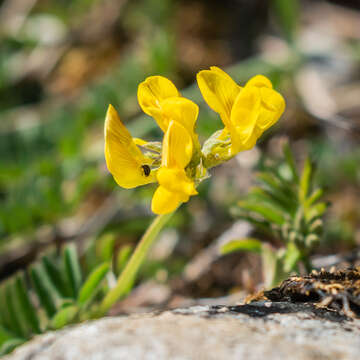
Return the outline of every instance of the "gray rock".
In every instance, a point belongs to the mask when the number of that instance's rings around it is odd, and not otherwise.
[[[340,314],[304,304],[298,304],[263,302],[258,302],[248,305],[230,306],[197,306],[158,313],[151,313],[121,317],[110,317],[73,326],[60,331],[39,336],[17,349],[4,359],[9,360],[76,360],[80,359],[93,360],[109,360],[136,359],[157,360],[168,359],[177,360],[194,359],[199,360],[203,359],[230,360],[289,359],[294,360],[359,359],[360,345],[360,320],[356,319],[351,320]]]

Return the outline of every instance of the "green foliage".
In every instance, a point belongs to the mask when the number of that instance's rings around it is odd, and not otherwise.
[[[257,230],[278,239],[284,246],[277,250],[268,245],[265,246],[255,239],[249,239],[235,240],[225,245],[222,249],[223,254],[238,250],[258,252],[262,253],[265,286],[273,286],[277,284],[292,272],[298,272],[298,262],[302,262],[307,270],[312,270],[309,257],[315,246],[319,243],[323,228],[323,222],[322,217],[327,210],[328,204],[322,201],[323,189],[314,187],[313,166],[309,158],[306,159],[301,174],[297,171],[292,153],[288,145],[284,146],[284,159],[279,163],[264,166],[262,171],[257,174],[259,185],[252,188],[246,198],[240,201],[234,212],[239,217],[245,219],[254,225]]]
[[[275,12],[278,22],[281,27],[285,37],[289,41],[294,41],[294,39],[298,24],[299,20],[299,0],[273,0],[273,4]]]
[[[222,254],[225,254],[230,253],[236,251],[247,251],[258,252],[260,253],[262,249],[262,242],[256,239],[252,238],[246,238],[238,240],[233,240],[225,244],[221,249]]]
[[[28,91],[26,86],[20,87],[15,80],[23,76],[23,67],[19,65],[19,75],[10,65],[20,59],[26,58],[34,49],[42,49],[43,44],[37,39],[29,39],[32,33],[26,31],[28,24],[38,21],[40,16],[45,16],[59,25],[66,34],[65,41],[72,38],[73,26],[76,22],[81,27],[88,11],[93,11],[93,5],[100,6],[96,0],[77,0],[69,2],[50,1],[33,8],[24,21],[24,31],[11,35],[5,31],[1,34],[0,51],[0,115],[1,119],[0,134],[0,246],[4,244],[8,245],[16,235],[30,241],[32,233],[42,225],[55,224],[59,219],[72,215],[92,189],[108,191],[110,186],[115,186],[103,172],[99,171],[104,165],[103,149],[97,135],[102,133],[105,109],[110,102],[119,109],[125,120],[134,117],[139,110],[136,99],[136,92],[138,84],[151,74],[159,73],[175,78],[175,50],[174,31],[171,27],[170,16],[173,12],[174,1],[142,0],[138,2],[127,2],[118,16],[119,30],[132,40],[141,39],[137,46],[121,50],[119,60],[107,69],[95,82],[90,81],[84,87],[75,101],[65,98],[60,100],[54,96],[48,98],[42,90],[43,83],[35,83],[29,87],[40,86],[39,91]],[[153,130],[153,123],[147,118],[145,122],[141,120],[131,122],[138,135]],[[16,113],[25,105],[28,105],[31,116]],[[102,39],[92,45],[102,47]],[[101,12],[98,19],[103,19]],[[32,97],[24,99],[23,95]],[[113,51],[117,51],[115,44]],[[143,54],[140,58],[139,51]]]
[[[71,244],[66,246],[59,257],[45,255],[27,271],[19,273],[4,282],[0,286],[0,303],[1,307],[0,326],[0,354],[8,353],[34,335],[52,329],[58,329],[69,324],[96,316],[96,303],[101,300],[106,292],[107,287],[104,281],[110,270],[110,265],[109,261],[102,262],[85,277],[81,269],[78,253],[75,246]]]

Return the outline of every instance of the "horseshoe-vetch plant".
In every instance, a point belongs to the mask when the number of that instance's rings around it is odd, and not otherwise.
[[[220,115],[224,128],[214,133],[201,147],[195,130],[199,109],[197,105],[190,100],[183,97],[171,81],[161,76],[151,76],[138,86],[138,101],[144,112],[153,117],[164,134],[162,142],[150,142],[132,137],[121,121],[115,109],[110,105],[106,115],[105,128],[105,157],[108,168],[118,185],[125,188],[131,188],[155,182],[159,184],[153,196],[151,207],[153,212],[158,215],[145,233],[120,276],[115,287],[109,291],[101,305],[101,313],[105,313],[119,298],[126,294],[134,280],[136,274],[156,236],[177,208],[197,194],[196,186],[210,175],[207,170],[232,158],[241,151],[251,149],[265,130],[277,122],[285,109],[285,100],[273,87],[269,79],[261,75],[254,76],[242,88],[228,74],[216,67],[198,72],[197,79],[200,90],[209,107]]]
[[[209,176],[209,169],[230,159],[240,151],[250,149],[265,130],[279,119],[286,105],[282,96],[273,89],[270,80],[260,75],[252,78],[242,89],[223,70],[213,67],[198,74],[198,82],[202,93],[209,106],[219,114],[225,127],[213,134],[201,147],[195,130],[200,107],[192,101],[183,97],[170,80],[160,76],[149,77],[139,85],[138,94],[139,103],[144,112],[153,117],[164,134],[161,142],[150,142],[133,137],[123,124],[113,106],[109,105],[105,122],[105,157],[108,169],[119,186],[127,189],[152,183],[159,184],[153,196],[151,207],[156,216],[121,272],[115,286],[109,289],[109,280],[114,277],[109,257],[86,275],[81,269],[81,262],[74,245],[67,245],[60,256],[54,257],[45,255],[25,272],[17,274],[0,285],[0,355],[7,353],[36,334],[52,329],[58,329],[68,324],[102,316],[120,298],[130,291],[137,273],[158,233],[181,204],[189,201],[191,197],[197,195],[197,185]],[[128,251],[119,257],[129,258]],[[113,243],[109,241],[109,249],[113,250]]]

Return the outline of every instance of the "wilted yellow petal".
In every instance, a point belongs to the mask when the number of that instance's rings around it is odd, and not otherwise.
[[[153,195],[151,207],[153,212],[157,214],[164,214],[169,213],[175,211],[178,206],[183,202],[181,195],[171,192],[162,186],[159,186]]]
[[[200,71],[197,75],[197,82],[203,97],[207,103],[215,112],[219,113],[226,126],[228,126],[228,122],[230,118],[231,110],[235,100],[242,88],[234,82],[228,75],[218,68],[215,67],[210,70],[206,70]]]
[[[195,103],[190,100],[183,97],[173,97],[165,99],[161,102],[161,106],[163,110],[163,112],[169,120],[173,120],[179,123],[185,127],[190,133],[194,131],[194,127],[198,116],[199,108]]]
[[[193,145],[191,137],[188,131],[179,123],[175,121],[171,121],[166,132],[163,140],[162,157],[162,166],[167,167],[173,167],[183,169],[187,166],[190,161],[192,157],[193,149]]]
[[[186,176],[184,169],[162,167],[158,170],[157,174],[157,178],[160,185],[164,186],[168,191],[176,193],[182,194],[186,197],[190,195],[196,195],[197,193],[195,186],[193,181]]]
[[[156,181],[154,172],[150,170],[149,164],[151,164],[152,160],[144,156],[134,142],[130,134],[121,121],[116,111],[112,105],[110,105],[107,112],[105,123],[105,158],[108,169],[120,187],[131,188]]]
[[[175,86],[171,81],[166,78],[162,76],[153,76],[146,78],[146,80],[139,84],[138,91],[138,100],[139,104],[144,112],[149,115],[153,117],[157,122],[160,128],[165,132],[168,124],[164,121],[161,109],[160,103],[165,99],[172,97],[176,97],[180,96],[180,94]]]

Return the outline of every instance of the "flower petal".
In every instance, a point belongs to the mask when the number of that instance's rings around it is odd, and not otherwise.
[[[235,100],[242,88],[234,82],[231,77],[218,68],[214,67],[209,70],[200,71],[197,75],[197,82],[203,97],[207,103],[215,112],[219,113],[226,127],[227,126],[230,118],[231,110]]]
[[[173,167],[183,169],[187,166],[190,161],[192,157],[193,150],[193,146],[192,139],[188,131],[179,123],[175,121],[171,121],[163,139],[162,158],[162,167]]]
[[[234,104],[231,114],[231,122],[235,129],[235,133],[230,130],[230,134],[233,147],[233,152],[237,152],[243,150],[251,148],[254,144],[252,136],[257,123],[257,121],[261,108],[261,102],[260,89],[256,87],[246,87],[241,91]]]
[[[276,91],[272,89],[266,88],[265,87],[260,89],[261,97],[261,111],[257,122],[257,126],[261,128],[263,131],[267,129],[271,126],[278,121],[285,109],[285,101],[281,94]]]
[[[134,143],[139,146],[144,146],[148,144],[148,142],[142,139],[138,138],[133,138]]]
[[[246,83],[245,87],[253,86],[258,87],[265,87],[271,89],[273,88],[271,81],[266,77],[262,75],[257,75],[253,77]]]
[[[187,177],[184,169],[170,168],[163,167],[158,170],[157,174],[157,178],[160,185],[164,187],[169,191],[175,193],[182,194],[187,199],[189,195],[194,195],[198,194],[195,188],[194,182]]]
[[[153,76],[146,78],[146,80],[139,84],[138,91],[138,100],[139,104],[144,112],[148,115],[152,116],[157,122],[160,128],[165,132],[168,124],[166,122],[163,118],[160,102],[165,99],[172,97],[176,97],[180,96],[180,94],[175,86],[171,81],[166,78],[162,76]]]
[[[229,74],[228,74],[224,71],[218,67],[216,66],[212,66],[211,65],[210,70],[222,76],[227,78],[229,81],[233,81],[233,80]]]
[[[109,105],[105,122],[105,158],[108,169],[113,176],[118,185],[125,188],[131,188],[153,182],[155,181],[155,173],[148,168],[152,161],[152,160],[144,156],[134,142],[130,134],[121,121],[118,114],[112,105]],[[147,165],[147,169],[143,167]]]
[[[159,186],[156,190],[153,196],[152,201],[151,207],[153,212],[157,214],[164,214],[172,212],[183,202],[180,195],[169,191],[165,188],[163,186]]]
[[[161,106],[163,110],[163,112],[168,118],[177,122],[184,126],[190,133],[194,131],[194,127],[198,116],[199,111],[199,107],[195,103],[190,100],[183,97],[173,97],[165,99],[161,102]]]

